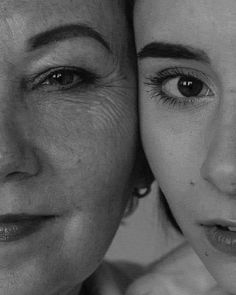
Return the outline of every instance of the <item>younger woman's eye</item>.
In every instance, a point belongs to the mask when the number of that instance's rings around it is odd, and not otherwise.
[[[215,96],[209,85],[210,83],[209,79],[202,73],[198,71],[192,69],[186,68],[169,68],[171,69],[166,69],[158,73],[153,77],[149,77],[146,84],[152,87],[151,92],[153,97],[157,96],[162,102],[167,103],[171,105],[182,105],[195,104],[201,102],[205,98],[211,96]]]
[[[72,67],[59,67],[61,68],[51,69],[39,75],[30,82],[30,88],[34,90],[35,89],[41,89],[45,91],[57,91],[68,90],[77,87],[85,87],[91,84],[95,83],[96,75],[91,73],[86,70]]]
[[[209,95],[211,91],[209,87],[203,82],[199,79],[189,76],[180,76],[176,78],[172,78],[164,82],[162,86],[162,91],[168,95],[176,97],[190,97],[207,96]]]

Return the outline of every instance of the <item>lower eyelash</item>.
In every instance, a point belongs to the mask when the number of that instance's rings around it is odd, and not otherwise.
[[[171,98],[172,100],[172,102],[170,101],[171,104],[176,104],[176,102],[174,102],[174,97],[170,97],[165,94],[162,90],[162,85],[165,80],[178,77],[179,76],[184,74],[178,70],[179,69],[174,68],[170,70],[172,71],[165,70],[158,73],[154,76],[147,77],[146,80],[145,85],[150,86],[151,88],[150,93],[151,91],[151,97],[159,97],[164,100],[163,101],[164,103],[168,103],[168,100]]]
[[[167,104],[174,107],[175,106],[184,106],[190,104],[194,104],[194,99],[189,98],[187,99],[178,99],[174,97],[168,96],[164,93],[160,91],[160,92],[155,91],[150,98],[159,97],[159,101],[164,104]]]
[[[148,92],[152,93],[151,94],[151,98],[155,98],[158,97],[160,102],[164,104],[167,104],[171,106],[175,106],[177,105],[181,107],[181,106],[192,105],[194,104],[196,99],[189,97],[185,99],[183,97],[182,99],[171,96],[165,95],[167,94],[162,91],[162,83],[168,79],[176,78],[180,76],[191,77],[193,77],[201,80],[197,74],[193,69],[188,69],[173,67],[175,68],[171,68],[163,70],[157,73],[156,76],[150,76],[146,78],[145,86],[146,85],[151,87],[151,88]],[[202,74],[207,81],[207,77],[203,74]]]

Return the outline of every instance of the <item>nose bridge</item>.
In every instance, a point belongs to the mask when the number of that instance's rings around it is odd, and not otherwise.
[[[39,169],[37,160],[33,151],[30,144],[25,140],[24,136],[27,127],[24,110],[19,102],[21,97],[17,96],[11,97],[10,91],[6,96],[6,91],[2,92],[0,86],[0,184],[7,180],[14,179],[18,179],[18,176],[22,177],[22,175],[35,175]]]
[[[27,110],[24,105],[18,81],[15,73],[7,63],[2,63],[0,59],[0,187],[3,182],[18,179],[22,179],[22,176],[27,177],[32,176],[37,174],[40,169],[38,159],[33,149],[32,141],[29,137],[29,133],[27,128],[30,128],[30,122],[27,121]],[[27,133],[27,142],[25,137]]]
[[[210,127],[211,131],[210,141],[207,146],[208,146],[205,159],[201,168],[201,173],[204,179],[211,183],[217,190],[225,194],[232,195],[236,195],[236,95],[232,100],[230,99],[225,101],[220,105],[214,121]]]
[[[0,174],[5,173],[7,170],[16,169],[19,164],[21,159],[24,157],[20,142],[20,125],[13,121],[15,117],[14,114],[14,107],[9,108],[5,102],[2,102],[0,97]]]

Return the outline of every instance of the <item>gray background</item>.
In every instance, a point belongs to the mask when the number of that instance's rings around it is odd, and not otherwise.
[[[154,184],[150,195],[139,201],[139,205],[135,212],[129,217],[124,220],[119,228],[114,240],[107,254],[107,259],[112,260],[125,260],[145,265],[153,262],[160,257],[182,242],[183,240],[171,227],[166,225],[164,216],[161,216],[158,204],[157,184]]]

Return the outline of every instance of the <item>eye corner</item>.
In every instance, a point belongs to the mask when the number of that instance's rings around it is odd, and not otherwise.
[[[22,84],[24,88],[30,90],[34,90],[42,88],[46,91],[58,91],[69,90],[76,87],[81,88],[97,83],[98,78],[99,79],[98,75],[86,69],[78,67],[70,66],[58,66],[60,67],[55,67],[47,69],[38,74],[32,75],[25,79]]]
[[[170,107],[171,106],[181,105],[184,109],[188,105],[202,105],[203,102],[207,103],[210,97],[214,97],[216,94],[215,88],[211,78],[203,72],[193,68],[187,67],[169,67],[156,72],[155,74],[146,76],[145,79],[144,84],[150,87],[151,97],[158,97],[159,100],[165,104],[169,103]]]

